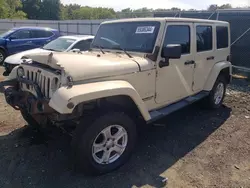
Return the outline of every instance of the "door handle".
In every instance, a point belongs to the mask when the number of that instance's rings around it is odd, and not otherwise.
[[[29,41],[25,43],[30,44],[33,43],[31,42],[33,41]]]
[[[183,64],[188,65],[195,64],[195,61],[193,60],[189,60],[191,61],[187,61]]]
[[[207,57],[207,60],[214,60],[214,56],[209,56],[211,57]]]

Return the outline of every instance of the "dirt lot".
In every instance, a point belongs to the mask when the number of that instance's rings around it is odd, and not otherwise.
[[[198,104],[193,105],[173,114],[151,126],[140,136],[137,148],[132,158],[127,164],[117,171],[100,177],[86,177],[79,174],[75,174],[69,161],[70,158],[69,137],[63,134],[58,134],[54,139],[34,132],[26,126],[20,115],[9,107],[5,102],[2,94],[0,94],[0,187],[7,188],[88,188],[95,187],[99,188],[124,187],[162,187],[177,188],[181,187],[185,188],[194,187],[200,188],[207,187],[236,188],[250,188],[250,88],[247,82],[236,80],[227,92],[225,106],[215,111],[211,111],[201,110]],[[168,178],[168,184],[162,183],[163,178]]]

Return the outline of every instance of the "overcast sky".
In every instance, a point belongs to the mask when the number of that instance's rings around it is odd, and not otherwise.
[[[211,4],[217,4],[219,5],[229,3],[233,5],[234,7],[250,5],[250,0],[120,0],[122,1],[116,0],[61,0],[62,3],[67,4],[73,3],[84,5],[82,6],[103,7],[108,7],[116,9],[114,10],[119,10],[130,7],[130,8],[135,9],[146,7],[155,9],[158,8],[164,8],[179,7],[183,9],[192,9],[190,8],[199,9],[205,9]]]

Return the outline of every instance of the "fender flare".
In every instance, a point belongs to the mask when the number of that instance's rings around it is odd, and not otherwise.
[[[89,101],[102,98],[115,96],[124,95],[130,97],[134,102],[141,113],[144,119],[147,121],[151,119],[151,117],[145,104],[133,86],[129,83],[125,81],[102,81],[104,82],[99,82],[76,85],[70,88],[64,87],[59,88],[53,95],[49,103],[49,106],[61,114],[68,114],[72,113],[75,107],[80,103]],[[68,103],[74,103],[74,108],[70,109],[67,107]]]
[[[232,66],[231,62],[225,61],[221,62],[219,62],[215,64],[211,70],[207,80],[205,84],[204,90],[207,91],[211,91],[217,78],[222,70],[226,68],[229,68],[229,73],[231,77],[232,73]]]

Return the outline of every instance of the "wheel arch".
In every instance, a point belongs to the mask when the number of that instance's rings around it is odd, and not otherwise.
[[[227,83],[230,83],[232,78],[232,66],[230,62],[226,61],[222,62],[220,62],[215,64],[212,69],[210,73],[206,83],[205,84],[204,90],[207,91],[211,91],[219,75],[220,76],[225,76]]]
[[[4,46],[0,46],[0,50],[3,50],[6,56],[8,55],[8,51],[7,50]]]
[[[130,107],[135,110],[135,107],[144,119],[146,121],[150,120],[151,118],[147,108],[145,104],[135,89],[132,85],[125,81],[105,81],[103,82],[91,83],[80,85],[76,85],[69,89],[65,87],[63,87],[57,90],[52,97],[49,103],[50,106],[58,112],[62,114],[71,114],[75,108],[79,105],[96,101],[106,104],[114,104],[114,106]],[[72,107],[69,106],[72,105]]]

